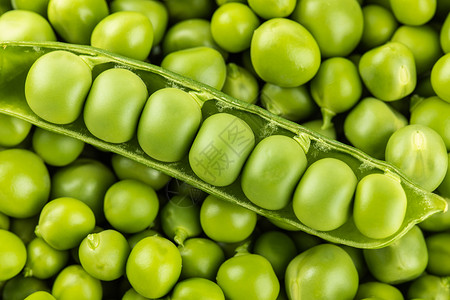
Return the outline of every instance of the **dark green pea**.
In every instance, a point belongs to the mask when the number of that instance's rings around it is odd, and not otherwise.
[[[169,14],[170,21],[175,22],[182,20],[198,18],[209,19],[212,14],[214,10],[214,1],[210,0],[163,0],[168,10]]]
[[[354,222],[359,231],[366,236],[376,239],[386,238],[395,233],[401,226],[405,217],[407,205],[407,200],[405,192],[401,186],[401,182],[397,179],[385,174],[369,174],[362,178],[358,183],[356,190],[353,211]]]
[[[440,44],[444,53],[449,53],[450,51],[450,14],[447,14],[447,18],[446,16],[444,23],[442,25],[440,32]],[[443,2],[445,1],[440,1]]]
[[[397,130],[407,125],[408,123],[407,119],[392,107],[384,102],[372,97],[368,97],[361,100],[349,113],[345,119],[344,124],[344,133],[346,137],[351,143],[355,147],[378,159],[383,159],[385,154],[386,145],[391,135]]]
[[[309,234],[305,232],[299,230],[297,231],[293,231],[289,232],[290,237],[292,238],[294,242],[299,253],[303,252],[317,245],[321,244],[324,241],[318,237],[314,235]]]
[[[379,281],[390,284],[397,284],[412,280],[420,276],[427,266],[428,258],[428,253],[424,237],[419,227],[415,226],[403,236],[386,247],[378,249],[364,249],[363,252],[370,273]]]
[[[81,113],[85,100],[91,86],[92,80],[91,70],[81,57],[69,52],[61,50],[56,50],[43,55],[34,62],[29,71],[25,83],[25,94],[27,102],[31,109],[40,117],[47,121],[58,124],[66,124],[71,123],[76,120]],[[58,86],[57,90],[54,85]]]
[[[178,247],[182,258],[182,263],[181,278],[195,278],[193,277],[205,278],[211,280],[215,280],[217,272],[220,266],[225,260],[225,256],[221,247],[216,243],[211,240],[204,238],[190,238],[185,241],[184,244]]]
[[[431,82],[431,75],[429,74],[425,74],[427,75],[422,75],[420,80],[418,81],[415,89],[413,93],[413,94],[417,95],[421,97],[432,97],[437,95],[433,89]]]
[[[8,11],[0,16],[0,41],[36,41],[40,42],[47,41],[56,41],[57,39],[55,34],[49,22],[41,15],[35,12],[27,10],[16,9],[14,10]]]
[[[130,249],[131,249],[141,240],[146,237],[153,236],[162,236],[160,233],[152,229],[148,229],[141,231],[130,236],[127,239]]]
[[[50,0],[10,0],[13,9],[18,10],[29,10],[38,13],[44,17],[47,17],[47,9],[49,1]]]
[[[161,223],[162,229],[166,235],[168,237],[176,242],[177,244],[182,245],[186,239],[200,235],[203,232],[200,224],[200,206],[194,203],[189,197],[183,196],[174,196],[169,200],[161,210]]]
[[[448,210],[445,212],[439,212],[432,215],[420,223],[418,224],[421,229],[427,231],[434,232],[438,232],[448,230],[450,229],[450,209],[446,209]],[[447,207],[450,207],[450,197],[447,196],[444,198],[447,203]]]
[[[214,282],[210,280],[202,278],[190,278],[178,282],[174,287],[171,293],[170,298],[172,300],[189,300],[193,299],[200,300],[225,300],[225,297],[221,288]]]
[[[305,85],[289,88],[284,88],[274,84],[269,83],[265,83],[261,90],[261,94],[260,98],[262,106],[270,112],[292,121],[297,122],[301,121],[309,117],[317,108],[314,101]]]
[[[28,122],[21,119],[3,114],[0,114],[0,146],[7,147],[13,147],[18,145],[25,140],[29,133],[32,127],[32,124]]]
[[[50,289],[47,282],[43,280],[37,278],[31,277],[24,277],[23,275],[19,275],[7,281],[3,288],[2,293],[3,300],[20,300],[24,299],[28,296],[35,292],[40,291],[50,291]]]
[[[414,56],[407,46],[397,42],[390,42],[372,49],[364,53],[361,57],[359,64],[359,69],[360,75],[365,85],[372,95],[377,98],[384,101],[393,101],[398,100],[410,94],[414,89],[416,85],[416,70]]]
[[[0,212],[0,229],[7,230],[9,230],[10,224],[10,218],[6,215],[4,213]]]
[[[149,98],[145,105],[140,118],[137,131],[137,136],[139,144],[146,154],[155,159],[166,162],[175,162],[180,160],[187,154],[197,132],[202,120],[202,113],[199,105],[194,98],[184,91],[176,88],[163,88],[153,93]]]
[[[35,231],[36,226],[38,225],[39,215],[38,215],[28,218],[11,218],[10,221],[10,226],[9,230],[13,233],[17,235],[24,243],[26,245],[30,242],[35,238],[36,238]]]
[[[427,271],[431,274],[444,277],[445,276],[450,276],[450,248],[447,246],[450,245],[450,232],[443,232],[430,235],[425,239],[428,251],[428,258]]]
[[[335,229],[344,224],[349,219],[351,203],[357,183],[357,179],[352,169],[346,163],[334,158],[323,158],[313,163],[307,168],[295,190],[292,203],[295,215],[302,223],[316,230],[327,231]]]
[[[360,280],[364,278],[368,271],[364,258],[363,254],[362,249],[356,248],[350,246],[344,245],[338,245],[344,250],[344,252],[345,250],[352,260],[358,272],[359,278]]]
[[[302,126],[321,134],[328,138],[333,139],[335,140],[337,136],[336,134],[336,130],[333,124],[329,124],[331,125],[326,128],[323,128],[323,119],[315,119],[317,120],[313,120],[305,122],[301,124]]]
[[[356,294],[359,281],[357,271],[349,255],[342,249],[338,246],[331,244],[322,244],[309,249],[296,256],[287,266],[285,278],[285,288],[289,299],[309,299],[313,294],[315,299],[333,299],[337,300],[352,299]]]
[[[93,135],[105,141],[113,143],[122,143],[131,139],[134,135],[140,114],[148,96],[146,85],[139,76],[128,70],[119,68],[114,68],[102,72],[96,78],[93,83],[85,104],[84,113],[84,120],[87,128]]]
[[[234,63],[228,63],[227,66],[227,76],[224,84],[221,91],[239,100],[249,103],[255,104],[258,99],[259,90],[259,86],[257,81],[253,74],[242,67]]]
[[[244,193],[251,202],[265,209],[276,210],[284,208],[290,202],[294,190],[307,165],[307,161],[305,153],[299,143],[293,138],[281,135],[272,135],[259,142],[251,153],[242,171],[241,186]]]
[[[374,4],[370,4],[362,7],[362,10],[364,22],[363,27],[363,31],[360,44],[364,49],[369,49],[383,44],[389,40],[394,32],[398,25],[396,20],[392,12],[388,9],[382,6]]]
[[[449,151],[448,157],[449,161],[449,165],[445,176],[441,183],[438,187],[437,189],[440,194],[447,198],[450,198],[450,153]]]
[[[189,153],[189,163],[195,174],[203,180],[216,186],[226,186],[234,182],[240,173],[245,161],[255,145],[255,137],[249,125],[237,117],[233,115],[225,113],[217,113],[207,118],[203,123],[194,141]]]
[[[374,281],[369,281],[371,282],[366,282],[359,285],[357,294],[353,300],[360,300],[370,298],[390,300],[403,300],[404,298],[400,290],[394,286],[385,283]]]
[[[428,274],[425,274],[420,277],[414,280],[409,287],[407,291],[407,295],[408,299],[428,299],[443,300],[447,300],[450,293],[449,279],[444,277],[444,278]]]
[[[203,83],[219,90],[223,87],[226,76],[226,65],[223,57],[220,52],[210,47],[200,46],[201,47],[190,48],[172,52],[165,56],[161,63],[161,67]]]

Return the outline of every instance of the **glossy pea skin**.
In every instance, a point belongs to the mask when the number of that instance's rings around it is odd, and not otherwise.
[[[357,291],[359,281],[357,271],[349,255],[342,249],[338,246],[330,244],[322,244],[313,247],[296,256],[287,266],[285,278],[285,288],[289,299],[309,299],[312,297],[317,300],[322,299],[353,299]]]
[[[432,191],[436,189],[443,180],[446,174],[448,165],[448,156],[444,141],[438,133],[429,127],[418,124],[413,125],[408,125],[396,131],[389,139],[386,148],[385,157],[386,161],[396,166],[408,176],[414,182],[418,184],[428,191]]]
[[[259,87],[258,82],[254,75],[249,71],[243,67],[238,65],[234,63],[227,63],[227,74],[222,90],[224,93],[239,100],[249,103],[254,104],[257,102],[259,93]]]
[[[66,265],[68,261],[69,257],[69,252],[65,250],[57,250],[52,247],[41,238],[35,237],[27,246],[27,260],[24,271],[25,270],[24,274],[27,276],[32,276],[39,279],[47,279],[58,274]]]
[[[450,198],[450,151],[448,157],[449,161],[449,165],[445,176],[443,180],[437,189],[439,193],[443,196],[447,198]]]
[[[361,38],[360,45],[365,49],[369,49],[383,44],[389,40],[394,32],[398,25],[396,20],[392,12],[388,9],[380,5],[373,4],[369,4],[362,7],[363,19],[364,20],[362,37]]]
[[[133,137],[138,121],[140,115],[148,96],[148,92],[145,84],[139,76],[127,69],[113,68],[102,72],[95,78],[85,104],[83,115],[86,126],[91,133],[98,138],[111,143],[122,143],[128,141]]]
[[[252,130],[246,122],[233,115],[226,113],[217,113],[205,119],[200,128],[189,152],[189,162],[192,169],[199,178],[210,184],[217,186],[226,186],[231,184],[237,179],[246,160],[253,148],[255,143],[255,138]]]
[[[450,292],[450,288],[448,285],[448,278],[444,278],[428,274],[424,274],[412,282],[407,291],[407,295],[408,299],[428,299],[447,300]]]
[[[39,217],[39,222],[36,228],[36,235],[40,237],[52,247],[58,250],[67,250],[79,245],[79,244],[88,234],[94,230],[95,224],[95,217],[91,209],[83,202],[74,198],[66,197],[61,197],[48,202],[43,208]]]
[[[161,67],[171,71],[185,76],[219,90],[222,88],[226,77],[226,65],[223,57],[219,51],[209,47],[201,46],[192,48],[175,51],[170,53],[164,57],[161,63]]]
[[[362,83],[358,73],[358,70],[354,63],[348,59],[340,57],[333,57],[323,61],[316,75],[311,81],[310,88],[312,97],[321,109],[325,127],[329,126],[331,119],[335,114],[345,112],[355,105],[360,99],[362,92]]]
[[[24,300],[56,300],[56,298],[52,295],[49,293],[45,291],[38,291],[36,292],[35,292],[26,297]]]
[[[131,11],[140,12],[147,16],[150,21],[152,25],[153,33],[153,45],[158,45],[163,38],[167,28],[168,22],[168,12],[166,6],[162,3],[157,1],[149,0],[115,0],[110,2],[110,7],[111,13],[122,11]]]
[[[316,230],[327,231],[335,229],[344,224],[349,219],[351,203],[357,183],[357,179],[352,169],[346,163],[334,158],[323,158],[313,163],[307,168],[295,190],[292,203],[295,215],[302,223]]]
[[[415,226],[403,236],[384,248],[376,249],[364,249],[363,253],[369,270],[376,280],[390,284],[397,284],[409,281],[418,277],[426,268],[428,260],[428,252],[423,234],[419,227]]]
[[[407,203],[406,195],[398,179],[389,177],[389,175],[381,174],[369,174],[362,178],[358,183],[356,190],[353,211],[354,222],[359,231],[366,236],[371,238],[378,239],[389,237],[393,234],[401,227],[406,213]]]
[[[297,1],[293,0],[274,1],[272,0],[248,0],[248,4],[253,11],[260,17],[264,19],[269,19],[283,17],[288,17],[294,10]]]
[[[321,60],[321,51],[316,41],[308,30],[297,22],[284,18],[274,18],[264,22],[254,31],[251,42],[250,49],[250,55],[252,64],[258,76],[265,81],[283,87],[293,87],[301,85],[310,80],[317,72],[319,68]]]
[[[225,297],[220,287],[214,282],[210,280],[202,278],[190,278],[178,282],[174,287],[170,297],[171,300],[188,300],[192,299],[203,300],[225,300]]]
[[[442,277],[446,276],[450,276],[450,250],[448,246],[450,243],[450,233],[446,232],[436,233],[429,236],[425,239],[428,251],[428,260],[427,269],[428,273]]]
[[[363,31],[363,15],[360,4],[355,0],[327,1],[329,0],[303,0],[298,2],[291,18],[303,25],[311,32],[318,44],[323,57],[346,56],[352,52],[360,42]]]
[[[444,23],[442,25],[440,33],[440,43],[441,47],[445,54],[450,52],[450,13],[445,19]]]
[[[149,55],[153,45],[153,39],[154,37],[152,24],[146,15],[140,12],[128,11],[119,11],[109,15],[100,21],[93,30],[90,41],[90,44],[95,47],[103,49],[128,57],[139,60],[145,60]]]
[[[166,162],[175,162],[180,160],[187,154],[197,132],[202,120],[202,113],[199,105],[194,98],[184,91],[176,88],[163,88],[155,92],[150,96],[143,109],[138,125],[137,137],[139,144],[146,154],[155,159]]]
[[[260,21],[254,11],[247,5],[240,3],[227,3],[217,8],[211,18],[211,33],[214,40],[220,47],[226,51],[233,53],[241,52],[249,48],[254,30],[260,25]]]
[[[346,137],[351,143],[355,147],[378,159],[384,159],[386,145],[391,135],[397,130],[409,124],[405,117],[391,106],[383,101],[372,97],[366,97],[359,102],[347,115],[344,122],[344,133]]]
[[[50,175],[46,166],[40,157],[30,150],[15,148],[0,151],[0,211],[8,216],[16,218],[27,218],[38,214],[44,206],[48,199],[50,192]]]
[[[223,242],[230,243],[243,241],[252,233],[255,228],[257,219],[256,213],[238,205],[217,198],[213,196],[209,195],[202,204],[200,212],[200,220],[203,231],[208,237],[218,242]]]
[[[18,118],[3,114],[0,117],[0,146],[7,147],[13,147],[18,145],[25,140],[29,133],[32,127],[32,124],[28,122]]]
[[[203,278],[215,281],[217,272],[220,266],[225,260],[224,252],[218,244],[209,239],[200,237],[198,238],[190,238],[185,241],[183,245],[178,246],[182,259],[182,268],[180,278],[184,279],[189,278]]]
[[[47,9],[49,0],[11,0],[11,5],[14,10],[27,10],[35,12],[43,16],[43,17],[47,17]]]
[[[408,25],[412,25],[416,26],[424,24],[431,20],[434,15],[436,11],[436,0],[390,0],[390,6],[397,20],[401,23]]]
[[[25,265],[27,257],[27,254],[25,246],[22,240],[15,234],[9,231],[0,228],[0,281],[5,281],[10,279],[17,275],[22,270]]]
[[[253,203],[260,207],[271,210],[276,210],[281,209],[288,205],[292,197],[293,192],[299,180],[306,168],[307,162],[306,156],[303,149],[297,141],[290,137],[279,135],[272,135],[260,141],[251,153],[242,171],[241,184],[242,189],[247,198]]]
[[[269,83],[265,83],[262,88],[260,97],[261,105],[262,107],[275,114],[292,121],[297,122],[307,119],[310,116],[315,112],[317,108],[315,103],[310,94],[309,90],[306,85],[302,85],[290,88],[285,88]]]
[[[372,297],[376,299],[381,298],[379,299],[402,300],[405,299],[399,289],[392,285],[380,282],[374,281],[369,281],[359,285],[357,293],[354,299],[356,300],[360,300]]]
[[[76,120],[81,113],[85,100],[91,86],[92,80],[91,70],[81,57],[67,51],[61,50],[56,50],[45,54],[37,59],[30,68],[25,83],[25,96],[28,104],[33,112],[43,119],[52,123],[61,124],[66,124],[71,123]],[[54,89],[56,84],[59,89]]]
[[[181,272],[181,256],[177,248],[172,242],[165,238],[156,236],[152,236],[143,239],[136,244],[129,255],[126,266],[126,275],[132,287],[141,295],[148,298],[160,298],[167,294],[177,282]]]
[[[432,96],[422,100],[411,109],[410,122],[412,124],[419,124],[424,125],[436,131],[442,138],[446,145],[447,151],[450,151],[450,127],[446,124],[449,124],[450,120],[450,103],[443,100],[436,96]]]
[[[364,84],[373,96],[384,101],[393,101],[398,100],[408,95],[414,90],[417,81],[416,76],[416,68],[413,54],[406,45],[396,42],[389,42],[378,47],[371,49],[363,54],[359,62],[359,72]]]
[[[280,285],[278,280],[269,261],[261,255],[255,254],[244,254],[235,256],[226,260],[220,267],[218,271],[216,280],[218,284],[222,289],[225,295],[226,299],[234,300],[241,299],[276,300],[280,290]]]
[[[127,179],[132,179],[139,180],[150,186],[157,191],[161,189],[170,181],[171,177],[167,175],[162,172],[126,157],[118,154],[113,154],[111,158],[111,165],[113,169],[115,174],[120,180]]]
[[[440,57],[437,61],[432,68],[431,73],[431,84],[434,91],[438,97],[445,101],[450,103],[450,93],[448,89],[448,85],[450,84],[450,72],[448,71],[450,68],[450,54],[448,53]]]
[[[52,295],[59,300],[101,300],[103,295],[102,286],[100,280],[96,279],[91,276],[79,265],[70,265],[63,269],[57,276],[54,281],[52,289]]]
[[[7,41],[56,41],[56,36],[49,22],[42,16],[35,12],[26,10],[10,10],[1,15],[0,20],[0,41]]]

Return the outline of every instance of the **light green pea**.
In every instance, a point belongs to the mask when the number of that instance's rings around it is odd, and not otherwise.
[[[397,22],[392,12],[388,9],[380,5],[373,4],[369,4],[362,7],[363,16],[364,20],[363,31],[360,44],[366,49],[369,49],[383,44],[389,40],[397,27]]]

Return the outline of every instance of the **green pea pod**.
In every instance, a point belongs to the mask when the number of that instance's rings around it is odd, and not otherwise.
[[[0,48],[0,112],[25,120],[45,129],[73,137],[108,151],[116,153],[153,168],[217,197],[239,205],[277,222],[320,237],[331,242],[344,244],[359,248],[379,248],[389,244],[401,237],[415,225],[434,213],[447,210],[447,204],[442,197],[424,190],[412,182],[396,167],[383,161],[375,159],[354,148],[314,132],[304,127],[275,115],[257,106],[237,100],[209,86],[150,64],[130,59],[88,46],[51,42],[42,43],[32,42],[3,42]],[[112,68],[125,68],[137,74],[147,86],[149,94],[166,87],[178,88],[190,94],[201,107],[202,121],[211,116],[225,114],[233,116],[246,123],[253,133],[256,145],[266,137],[274,135],[284,135],[292,138],[300,144],[305,152],[308,166],[322,158],[336,158],[346,163],[352,170],[359,181],[367,175],[375,173],[385,173],[397,178],[405,192],[407,200],[407,206],[404,219],[398,231],[389,237],[379,239],[369,238],[357,230],[352,217],[341,226],[329,231],[322,231],[306,226],[297,219],[291,204],[281,209],[273,210],[264,209],[252,203],[245,195],[241,187],[241,169],[236,179],[229,184],[222,186],[201,179],[192,168],[187,154],[179,160],[174,162],[159,161],[146,154],[139,145],[136,133],[129,141],[122,143],[108,143],[92,135],[83,123],[83,113],[72,123],[57,125],[39,118],[27,105],[24,90],[27,73],[34,61],[43,55],[56,50],[63,50],[77,55],[84,60],[91,69],[94,79],[102,72]],[[233,131],[225,132],[231,140]]]

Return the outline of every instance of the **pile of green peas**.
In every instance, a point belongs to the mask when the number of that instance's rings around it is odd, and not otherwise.
[[[255,213],[196,191],[196,197],[177,188],[176,195],[168,196],[173,178],[114,154],[100,152],[79,141],[45,131],[20,120],[0,115],[3,199],[0,203],[3,228],[0,271],[4,299],[21,299],[38,290],[50,291],[55,299],[159,299],[421,299],[449,299],[449,213],[441,213],[427,219],[391,245],[381,249],[362,250],[331,244],[299,233],[288,226],[260,218]],[[423,189],[450,199],[449,150],[450,89],[448,72],[450,61],[450,6],[447,1],[353,0],[246,1],[178,0],[155,1],[151,0],[77,1],[1,1],[0,41],[57,41],[94,46],[125,57],[150,62],[210,86],[244,102],[259,104],[273,113],[351,145],[396,166]],[[406,209],[406,197],[398,179],[388,174],[371,174],[358,181],[348,165],[336,158],[325,158],[309,164],[302,141],[278,134],[257,140],[248,124],[232,114],[218,113],[204,118],[199,100],[177,86],[155,90],[146,86],[138,75],[124,68],[112,68],[95,75],[83,58],[67,51],[53,51],[39,58],[27,74],[24,91],[28,105],[40,118],[55,124],[70,124],[81,117],[91,135],[109,143],[121,144],[136,138],[145,154],[157,160],[172,163],[187,159],[195,175],[211,185],[222,187],[239,181],[246,198],[263,209],[280,210],[291,204],[299,221],[316,230],[331,231],[351,220],[364,236],[380,239],[393,235],[401,226]],[[53,299],[51,295],[37,292],[28,299]],[[205,258],[208,269],[199,270]]]

